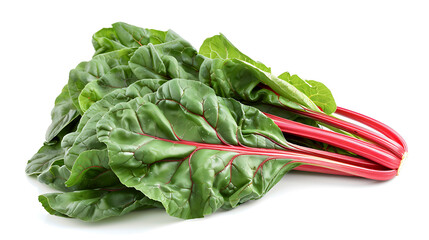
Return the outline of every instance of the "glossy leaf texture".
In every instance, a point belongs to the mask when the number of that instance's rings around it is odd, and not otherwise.
[[[121,49],[126,48],[137,48],[144,45],[151,43],[154,45],[163,43],[182,38],[172,30],[165,31],[161,31],[153,29],[142,28],[125,23],[121,22],[116,23],[112,24],[112,28],[104,28],[95,33],[92,38],[92,42],[95,50],[96,51],[94,55],[96,55]]]
[[[98,189],[96,190],[84,190],[65,193],[50,193],[39,196],[39,200],[43,206],[50,214],[65,217],[71,217],[80,219],[86,221],[98,221],[110,217],[122,215],[137,209],[160,207],[160,205],[144,196],[141,192],[131,189]]]
[[[55,105],[51,112],[51,117],[52,121],[46,132],[46,142],[50,142],[53,139],[68,125],[75,119],[79,116],[78,112],[71,99],[69,93],[68,87],[67,85],[63,87],[61,94],[57,97],[55,101]]]
[[[255,61],[240,51],[222,34],[221,34],[205,39],[198,52],[202,55],[212,59],[216,58],[227,59],[238,59],[249,63],[262,70],[267,72],[271,72],[271,69],[260,62]]]
[[[286,158],[280,158],[259,154],[252,154],[252,148],[262,149],[282,149],[287,143],[278,127],[272,121],[255,108],[243,105],[232,99],[218,98],[212,89],[196,81],[176,80],[169,81],[160,87],[156,92],[126,103],[119,103],[106,114],[97,125],[99,140],[107,144],[112,169],[124,185],[139,190],[151,199],[161,202],[170,215],[182,218],[194,218],[213,213],[219,208],[230,208],[252,199],[258,199],[274,186],[286,172],[299,165]],[[236,151],[224,150],[227,146],[238,146]]]

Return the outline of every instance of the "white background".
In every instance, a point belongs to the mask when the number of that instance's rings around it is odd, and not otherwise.
[[[429,13],[425,1],[244,1],[151,1],[40,1],[1,1],[0,6],[1,132],[0,217],[2,221],[1,235],[37,239],[113,239],[133,237],[137,239],[253,238],[280,239],[429,239],[428,182],[429,159],[428,122]],[[220,211],[205,218],[185,221],[171,217],[161,210],[141,211],[93,224],[48,215],[37,201],[37,195],[52,191],[24,173],[26,162],[41,146],[46,129],[50,122],[50,113],[55,98],[67,82],[69,70],[75,67],[79,62],[89,60],[93,53],[91,42],[92,33],[117,21],[122,21],[142,27],[164,30],[171,28],[198,48],[206,37],[222,32],[241,50],[252,58],[272,67],[274,74],[286,71],[297,74],[303,78],[321,81],[331,89],[339,106],[346,107],[379,119],[400,132],[409,144],[409,155],[399,176],[387,182],[377,182],[364,179],[295,172],[287,175],[261,200],[249,202],[231,211]]]

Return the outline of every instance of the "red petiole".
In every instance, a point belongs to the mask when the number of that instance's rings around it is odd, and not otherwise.
[[[391,169],[397,169],[400,163],[400,159],[388,151],[376,145],[354,138],[341,134],[310,126],[265,113],[269,117],[277,124],[282,131],[288,133],[329,144],[357,154]]]
[[[337,107],[337,109],[335,113],[348,118],[362,123],[378,131],[394,141],[399,144],[403,147],[405,153],[408,152],[408,148],[406,143],[404,139],[394,130],[385,124],[379,121],[367,116],[342,107]]]
[[[303,116],[309,117],[313,119],[330,125],[361,137],[374,143],[375,143],[396,155],[401,160],[405,152],[404,148],[398,143],[389,138],[383,136],[360,126],[348,122],[325,114],[306,109],[303,112],[295,109],[289,108],[287,110]]]

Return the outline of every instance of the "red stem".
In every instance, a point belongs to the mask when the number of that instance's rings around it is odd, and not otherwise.
[[[388,151],[370,143],[354,138],[341,134],[310,126],[265,113],[269,117],[277,124],[282,131],[288,133],[308,138],[314,140],[323,142],[344,149],[376,162],[390,169],[396,169],[399,167],[400,161],[397,157]]]
[[[342,107],[337,107],[337,109],[335,113],[340,115],[351,119],[362,123],[378,131],[399,144],[403,147],[405,152],[408,152],[408,148],[406,143],[404,139],[395,130],[383,123],[377,120],[367,116]]]
[[[301,165],[299,166],[294,168],[293,170],[304,171],[310,172],[314,172],[326,174],[336,175],[349,176],[353,176],[353,175],[343,172],[330,169],[316,166],[308,165]]]
[[[293,144],[290,145],[294,147],[294,149],[289,149],[292,151],[318,156],[348,164],[368,168],[382,170],[386,170],[386,167],[372,161],[366,159],[358,158],[331,152],[305,147]]]
[[[346,131],[359,136],[377,144],[390,151],[394,154],[401,160],[405,152],[404,148],[396,142],[392,140],[374,132],[359,126],[337,118],[327,115],[323,113],[320,113],[307,109],[305,111],[301,111],[291,108],[287,108],[288,110],[297,114],[312,118],[313,119],[330,125],[335,127]]]

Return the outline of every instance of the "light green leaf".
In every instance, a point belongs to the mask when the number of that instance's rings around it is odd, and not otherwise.
[[[333,114],[336,110],[336,104],[331,92],[323,83],[312,80],[303,80],[296,75],[290,75],[287,71],[278,77],[279,78],[286,81],[302,92],[306,95],[318,106],[327,114]]]
[[[271,69],[265,66],[263,63],[254,61],[246,55],[244,54],[235,47],[223,34],[221,34],[205,39],[205,40],[199,50],[200,54],[209,58],[234,59],[238,59],[249,63],[262,70],[262,71],[271,72]]]

